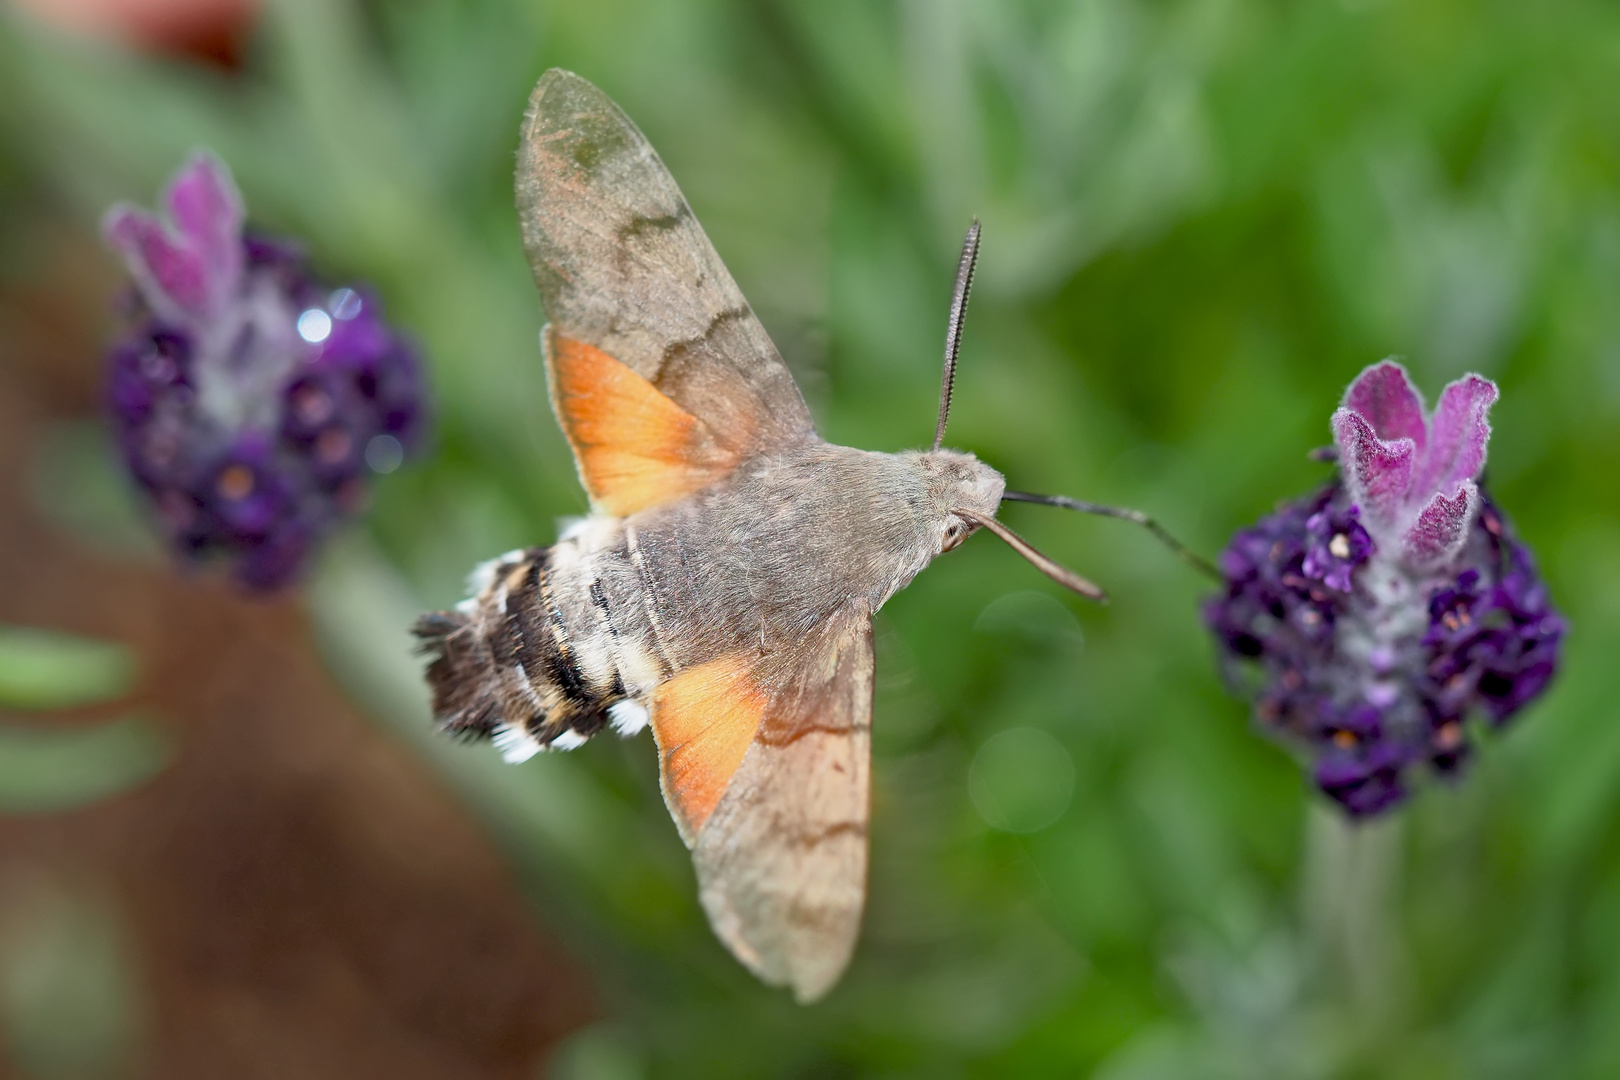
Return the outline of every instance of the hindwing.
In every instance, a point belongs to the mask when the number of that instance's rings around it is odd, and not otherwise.
[[[870,773],[870,721],[874,667],[869,612],[863,603],[838,613],[791,650],[750,659],[726,658],[679,674],[655,693],[650,719],[660,748],[661,780],[667,804],[693,854],[704,908],[717,935],[746,966],[767,983],[791,986],[800,1002],[813,1001],[826,993],[845,969],[856,942],[865,895]]]
[[[730,473],[740,456],[716,437],[710,428],[625,365],[597,347],[565,337],[553,327],[548,327],[543,340],[549,383],[556,415],[573,451],[582,483],[597,511],[620,517],[689,494]]]

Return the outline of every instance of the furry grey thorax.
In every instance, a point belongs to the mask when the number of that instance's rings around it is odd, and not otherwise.
[[[571,527],[552,548],[515,552],[480,569],[474,595],[457,612],[428,617],[417,629],[436,657],[430,668],[437,716],[452,731],[495,735],[509,758],[519,759],[543,747],[570,748],[603,727],[610,713],[620,730],[637,729],[646,716],[643,700],[657,685],[677,672],[725,655],[754,654],[768,680],[774,653],[798,642],[838,611],[856,604],[873,613],[935,558],[974,530],[952,511],[958,508],[993,517],[1005,484],[1000,474],[968,453],[950,450],[884,454],[812,440],[747,459],[723,480],[690,496],[622,518],[590,516]]]
[[[942,551],[956,506],[993,515],[1004,485],[1000,475],[968,454],[952,451],[885,454],[815,442],[779,454],[765,455],[741,466],[733,478],[683,501],[631,517],[644,549],[663,544],[674,544],[681,564],[653,577],[656,582],[684,578],[703,628],[717,627],[740,616],[794,636],[846,603],[863,600],[874,612]]]

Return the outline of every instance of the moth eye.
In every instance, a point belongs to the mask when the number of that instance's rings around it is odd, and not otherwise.
[[[961,543],[968,533],[967,527],[959,521],[953,521],[945,527],[941,543],[941,553],[950,551]]]

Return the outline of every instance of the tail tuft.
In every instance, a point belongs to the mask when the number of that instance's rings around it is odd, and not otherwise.
[[[493,690],[498,684],[493,661],[486,645],[475,632],[470,616],[454,611],[441,611],[420,616],[412,628],[421,643],[421,651],[430,658],[426,674],[431,689],[433,713],[442,731],[474,738],[488,737],[502,720],[502,710]]]

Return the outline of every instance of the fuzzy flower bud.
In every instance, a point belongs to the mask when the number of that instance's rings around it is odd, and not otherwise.
[[[392,471],[420,440],[426,407],[420,370],[411,346],[382,320],[377,300],[362,288],[323,288],[307,273],[302,256],[293,245],[245,235],[243,202],[226,167],[209,154],[196,154],[166,190],[168,222],[132,206],[115,206],[104,219],[104,236],[122,257],[136,285],[130,331],[109,357],[106,392],[111,419],[124,460],[135,482],[156,508],[158,523],[182,557],[225,556],[239,582],[252,589],[271,590],[297,577],[317,540],[362,506],[370,474]]]
[[[1287,504],[1234,538],[1220,559],[1226,590],[1204,612],[1234,676],[1246,668],[1253,679],[1258,721],[1311,756],[1315,783],[1354,816],[1372,815],[1404,800],[1413,771],[1423,767],[1454,776],[1471,749],[1467,721],[1476,715],[1499,726],[1544,690],[1555,672],[1565,623],[1553,608],[1528,551],[1484,492],[1480,478],[1490,431],[1486,416],[1498,390],[1489,380],[1471,374],[1447,386],[1431,416],[1401,365],[1385,362],[1366,369],[1350,387],[1332,422],[1342,478],[1308,498]]]

